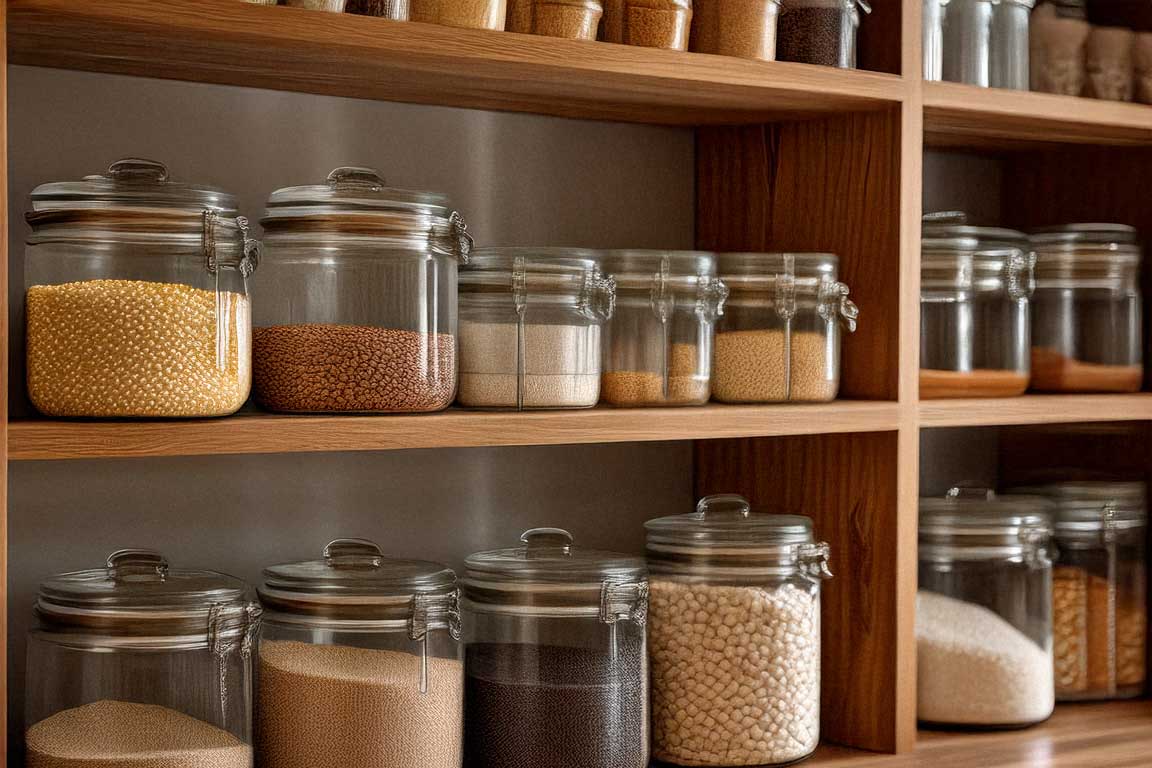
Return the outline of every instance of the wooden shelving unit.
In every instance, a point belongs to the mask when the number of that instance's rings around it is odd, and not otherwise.
[[[877,71],[849,71],[448,28],[245,4],[236,0],[9,0],[5,7],[9,63],[413,103],[690,127],[696,130],[696,246],[716,250],[827,250],[840,254],[842,274],[867,321],[844,347],[842,401],[816,406],[713,406],[679,410],[609,410],[507,414],[458,411],[422,416],[275,416],[249,412],[229,419],[165,422],[0,421],[0,464],[11,461],[658,441],[695,441],[696,491],[739,491],[759,503],[815,509],[816,526],[838,554],[838,577],[826,587],[824,659],[824,733],[830,743],[808,764],[841,766],[1016,765],[1037,754],[1057,754],[1059,765],[1139,765],[1150,746],[1147,703],[1064,708],[1042,728],[1013,733],[925,735],[917,748],[914,619],[919,440],[921,429],[1095,421],[1152,421],[1152,393],[1117,396],[1031,396],[1009,400],[917,401],[921,156],[925,145],[994,153],[1010,171],[1012,195],[1004,195],[1005,217],[1023,226],[1090,218],[1127,221],[1152,233],[1152,210],[1143,191],[1152,173],[1152,107],[920,82],[920,0],[877,0],[861,41],[861,62]],[[7,308],[0,305],[0,364],[7,359]],[[1113,744],[1114,764],[1095,748]]]

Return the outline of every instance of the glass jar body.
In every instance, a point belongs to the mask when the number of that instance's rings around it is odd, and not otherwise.
[[[594,607],[590,615],[549,615],[485,610],[466,599],[461,603],[466,646],[465,734],[469,768],[512,768],[569,764],[576,754],[583,768],[646,768],[649,760],[648,659],[645,624],[624,617],[611,624],[601,621]]]
[[[923,59],[923,79],[929,81],[938,81],[942,79],[943,75],[944,40],[943,36],[944,4],[939,0],[923,0],[922,13]]]
[[[353,14],[372,16],[400,21],[410,20],[410,0],[346,0],[345,12]]]
[[[421,640],[413,639],[406,626],[385,630],[348,631],[293,621],[279,621],[274,614],[265,619],[259,651],[257,754],[260,763],[289,768],[330,764],[416,768],[433,765],[448,768],[462,765],[463,725],[463,661],[461,644],[446,627],[430,628]]]
[[[1043,721],[1051,715],[1054,706],[1052,632],[1052,568],[1044,557],[1032,563],[1025,557],[977,558],[939,554],[927,556],[921,547],[916,628],[918,661],[918,718],[923,722],[972,727],[1012,727]]]
[[[777,27],[777,60],[846,68],[856,68],[857,34],[860,23],[860,15],[855,0],[784,0]]]
[[[1039,280],[1032,301],[1032,390],[1046,392],[1137,392],[1143,382],[1141,319],[1141,297],[1134,284],[1099,287],[1090,282],[1078,284],[1074,281],[1050,281]]]
[[[770,61],[776,59],[777,41],[777,27],[780,10],[780,0],[694,0],[694,6],[689,45],[692,51],[713,54]]]
[[[486,0],[482,2],[461,3],[450,0],[410,0],[410,16],[412,21],[458,27],[497,30],[505,30],[508,5],[507,0]]]
[[[947,81],[965,83],[985,87],[989,86],[990,66],[990,42],[993,7],[992,0],[949,0],[944,10],[943,23],[943,51],[942,78]]]
[[[1027,298],[1014,298],[1005,291],[922,290],[921,303],[921,350],[920,395],[923,399],[958,397],[1002,397],[1022,394],[1028,388],[1030,337],[1029,303]]]
[[[422,412],[442,410],[452,402],[456,386],[457,259],[436,249],[386,238],[331,236],[298,236],[274,234],[266,239],[267,280],[257,312],[254,333],[254,392],[261,405],[270,410],[289,412]]]
[[[27,379],[29,397],[44,415],[66,417],[204,417],[229,415],[239,409],[248,397],[251,379],[251,317],[245,277],[250,267],[241,265],[248,242],[233,222],[219,224],[215,234],[166,235],[65,226],[40,226],[29,239],[25,254],[26,296]]]
[[[595,40],[600,20],[604,10],[600,0],[508,0],[507,17],[507,31],[570,39]]]
[[[605,0],[600,40],[609,42],[682,51],[687,50],[693,12],[693,0]]]
[[[1029,71],[1029,19],[1032,3],[1015,0],[1001,0],[993,6],[991,20],[989,74],[989,83],[991,87],[1021,90],[1028,90],[1030,82]]]

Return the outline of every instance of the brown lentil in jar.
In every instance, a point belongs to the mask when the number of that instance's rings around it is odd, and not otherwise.
[[[417,22],[430,23],[453,27],[498,30],[505,30],[508,7],[505,0],[410,0],[410,19]]]
[[[785,363],[785,332],[781,330],[741,330],[716,333],[716,355],[712,383],[713,397],[722,403],[798,401],[817,402],[832,400],[837,395],[838,382],[828,363],[828,350],[831,340],[825,334],[813,332],[791,332],[790,388]]]
[[[692,16],[692,0],[607,0],[604,4],[603,22],[601,39],[607,42],[683,51],[687,49]]]
[[[616,406],[632,406],[670,404],[697,404],[706,402],[710,392],[710,380],[708,376],[697,376],[698,347],[693,344],[678,343],[671,346],[671,361],[668,367],[668,394],[664,393],[664,375],[654,371],[630,371],[622,370],[604,371],[601,384],[601,397],[603,401]]]
[[[507,31],[570,39],[595,40],[603,9],[599,0],[511,0],[508,10]]]
[[[697,52],[764,60],[774,60],[776,56],[777,19],[780,7],[779,0],[695,0],[691,29],[690,50]]]
[[[777,60],[845,68],[855,67],[855,46],[856,24],[853,19],[854,7],[845,4],[844,0],[783,0],[784,4],[778,21],[777,38]]]

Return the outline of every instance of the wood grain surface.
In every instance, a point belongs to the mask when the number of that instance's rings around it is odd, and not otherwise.
[[[946,427],[1066,423],[1105,421],[1136,421],[1152,419],[1152,392],[1135,394],[1057,395],[1036,394],[1005,398],[935,400],[922,401],[918,407],[921,427]]]

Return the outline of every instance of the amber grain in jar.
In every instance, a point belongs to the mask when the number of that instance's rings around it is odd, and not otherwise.
[[[645,47],[661,48],[682,51],[687,50],[693,12],[693,0],[605,0],[604,5],[603,23],[601,37],[602,41]]]
[[[410,0],[411,8],[410,17],[412,21],[456,27],[496,30],[504,30],[508,8],[506,0]]]
[[[507,13],[507,31],[545,36],[581,40],[595,40],[603,9],[600,0],[510,0]]]

